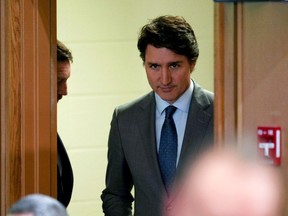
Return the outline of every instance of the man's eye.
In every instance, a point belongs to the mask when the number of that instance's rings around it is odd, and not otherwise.
[[[179,67],[181,66],[177,63],[173,63],[175,64],[171,64],[170,67],[170,68],[174,69]]]
[[[152,69],[156,69],[160,66],[156,64],[155,64],[151,64],[150,67]]]

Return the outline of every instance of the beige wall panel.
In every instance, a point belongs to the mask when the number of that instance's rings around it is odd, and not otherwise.
[[[98,149],[92,149],[91,147],[90,151],[86,151],[86,149],[73,150],[69,151],[69,155],[70,154],[73,161],[73,167],[75,167],[75,186],[73,196],[74,201],[99,200],[99,195],[102,191],[106,180],[101,177],[105,174],[105,169],[99,169],[97,173],[95,169],[95,163],[100,167],[105,166],[107,162],[106,152],[106,148]],[[101,206],[98,207],[101,209]],[[88,172],[86,171],[91,170]]]
[[[72,0],[60,0],[57,1],[58,11],[58,18],[57,23],[60,28],[58,32],[62,39],[66,41],[93,41],[97,40],[102,41],[120,41],[135,40],[140,29],[148,20],[160,15],[168,14],[184,16],[196,30],[198,37],[207,37],[207,35],[212,37],[213,27],[213,2],[210,0],[156,0],[158,1],[149,0],[145,1],[141,0],[112,0],[108,1],[104,0],[86,0],[82,1]]]
[[[149,88],[148,84],[146,80],[146,76],[135,42],[125,42],[119,41],[117,42],[94,42],[80,43],[82,42],[73,43],[68,47],[72,50],[74,57],[74,62],[72,65],[72,70],[71,79],[69,79],[69,87],[68,85],[69,94],[74,95],[85,94],[92,95],[115,94],[115,90],[117,90],[117,94],[121,94],[140,91]]]
[[[62,113],[58,117],[58,131],[63,141],[66,145],[68,149],[73,149],[77,148],[81,149],[86,148],[99,148],[107,147],[108,134],[110,129],[110,123],[114,109],[117,105],[125,103],[140,96],[136,94],[132,94],[128,95],[126,94],[124,95],[115,95],[89,96],[66,98],[58,103],[58,112]]]

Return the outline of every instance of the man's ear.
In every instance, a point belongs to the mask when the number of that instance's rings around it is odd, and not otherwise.
[[[192,73],[195,67],[196,63],[197,62],[193,61],[190,63],[190,73]]]

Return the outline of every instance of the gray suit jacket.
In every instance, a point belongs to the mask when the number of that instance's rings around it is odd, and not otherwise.
[[[134,199],[130,192],[134,185],[135,197],[134,212],[135,216],[160,216],[161,214],[163,201],[167,195],[164,184],[162,180],[158,163],[155,133],[155,103],[154,92],[150,93],[131,103],[116,108],[113,115],[109,137],[108,146],[108,163],[106,177],[106,187],[103,191],[101,196],[103,203],[103,211],[106,216],[123,216],[132,215],[131,210],[131,206]],[[181,176],[181,173],[190,160],[194,158],[204,149],[213,143],[213,104],[214,94],[203,89],[196,83],[195,84],[188,116],[182,148],[177,169],[177,176]]]

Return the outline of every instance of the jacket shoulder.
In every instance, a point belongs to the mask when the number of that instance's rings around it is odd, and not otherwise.
[[[213,108],[214,100],[214,93],[208,90],[203,88],[198,84],[195,81],[194,83],[195,87],[193,93],[192,100],[196,101],[199,104],[203,107],[208,107],[212,106]]]
[[[154,103],[154,94],[153,92],[149,92],[148,94],[143,95],[143,96],[132,101],[118,106],[115,110],[117,113],[122,112],[120,113],[130,112],[136,109],[137,110],[141,109],[145,109],[151,105],[151,103]]]

